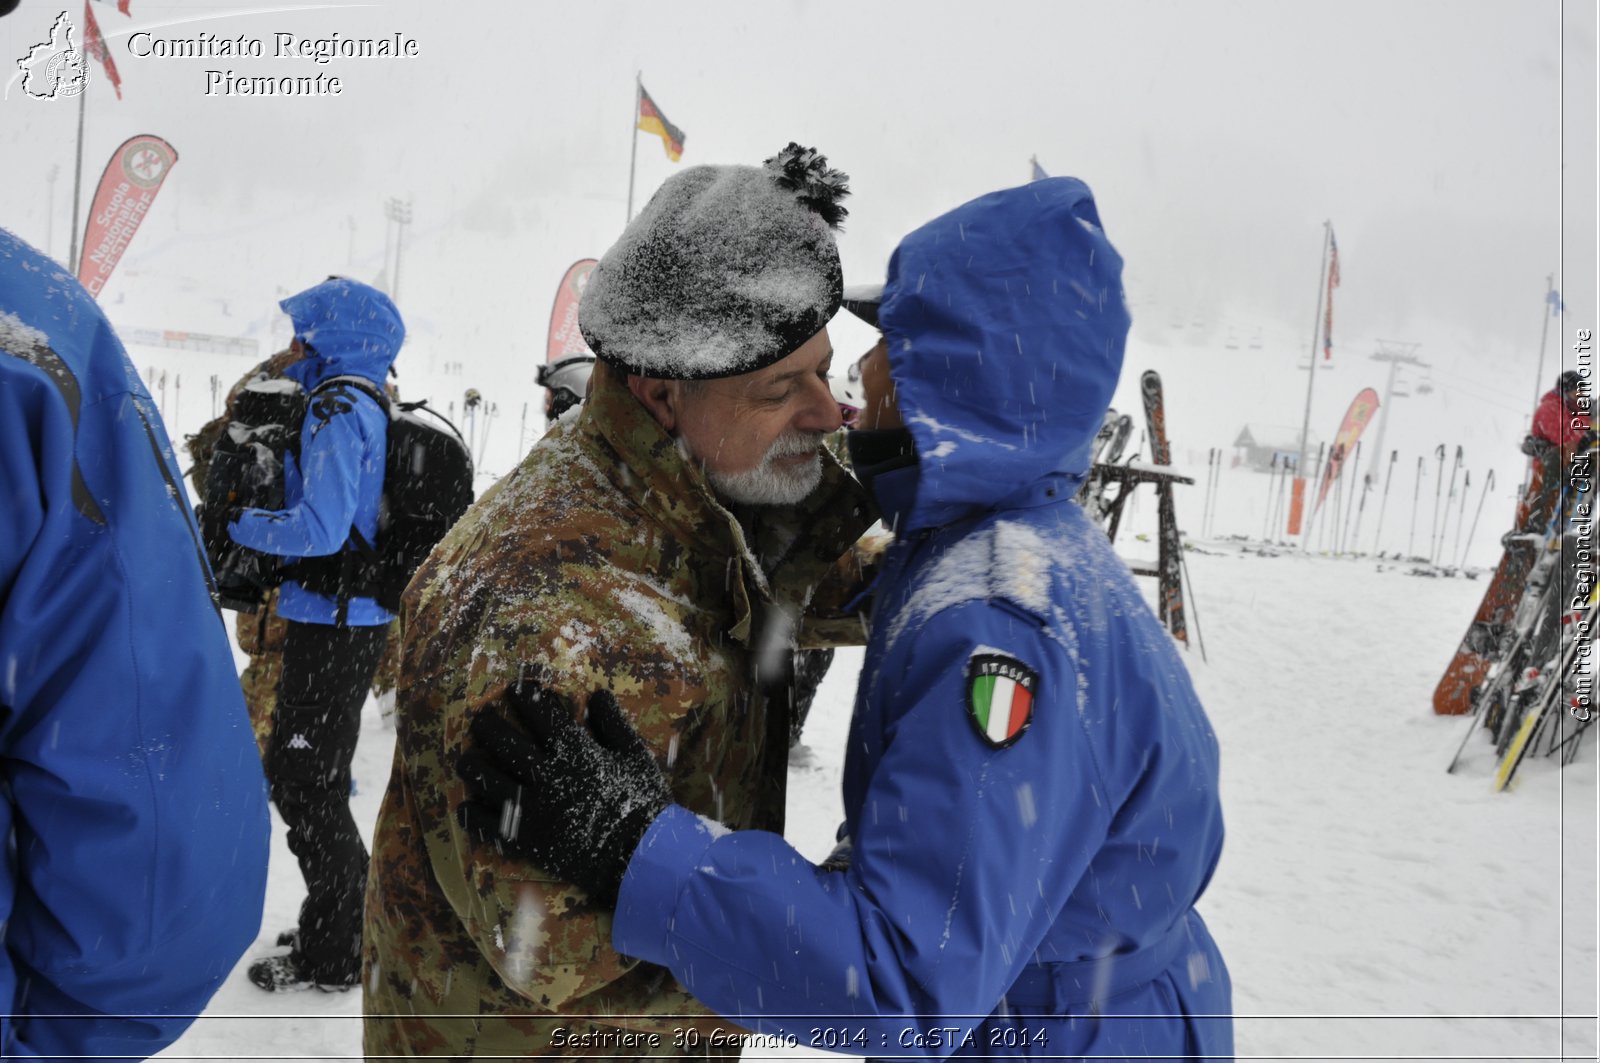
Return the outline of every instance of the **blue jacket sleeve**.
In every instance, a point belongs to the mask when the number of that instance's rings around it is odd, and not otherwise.
[[[1078,681],[1069,656],[1031,621],[999,604],[978,601],[933,616],[902,656],[885,660],[879,689],[895,692],[885,717],[884,751],[867,789],[854,830],[851,865],[842,872],[825,872],[806,861],[779,837],[765,832],[728,832],[675,806],[658,816],[632,858],[620,894],[612,941],[620,952],[667,966],[690,991],[718,1012],[764,1032],[788,1032],[806,1043],[819,1015],[847,1018],[863,1039],[839,1049],[877,1054],[944,1056],[994,1007],[1034,951],[1109,830],[1108,805],[1077,709]],[[966,667],[973,654],[993,649],[1018,658],[1040,675],[1031,726],[1013,746],[996,749],[981,739],[967,713]]]
[[[203,554],[164,431],[144,392],[127,390],[134,371],[116,346],[116,360],[97,376],[44,350],[34,356],[54,367],[48,375],[0,350],[0,551],[0,835],[12,845],[0,879],[0,1057],[148,1057],[176,1039],[210,998],[257,932],[265,889],[268,828],[265,786],[222,621],[211,603]]]
[[[299,465],[300,498],[283,511],[248,509],[229,528],[230,537],[243,546],[274,555],[297,557],[323,556],[338,552],[348,539],[357,514],[364,477],[382,474],[382,446],[372,447],[369,442],[383,412],[371,398],[362,394],[349,408],[335,409],[323,420],[309,413],[302,428]]]

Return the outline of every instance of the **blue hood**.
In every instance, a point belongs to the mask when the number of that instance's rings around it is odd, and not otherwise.
[[[286,371],[310,390],[331,376],[356,375],[382,385],[405,337],[405,329],[397,308],[384,293],[368,285],[342,278],[334,278],[285,299],[278,304],[292,319],[296,336],[311,349],[309,357]]]
[[[1121,285],[1122,260],[1103,232],[1089,187],[1074,178],[1050,178],[980,197],[924,225],[903,239],[891,259],[879,313],[900,408],[919,456],[915,497],[909,512],[898,515],[901,530],[934,527],[1009,503],[1027,505],[1035,489],[1051,497],[1070,496],[1088,471],[1093,441],[1118,382],[1130,320]]]

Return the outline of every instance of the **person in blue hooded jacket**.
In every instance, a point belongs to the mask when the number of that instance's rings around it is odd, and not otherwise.
[[[382,653],[391,614],[353,583],[309,586],[311,567],[302,559],[332,559],[333,573],[351,572],[360,546],[376,544],[384,472],[388,414],[377,397],[406,334],[400,315],[386,294],[359,282],[335,277],[280,302],[295,326],[294,344],[305,356],[283,372],[310,393],[297,453],[284,458],[286,510],[245,509],[228,526],[229,535],[242,546],[289,559],[275,610],[287,625],[274,729],[266,755],[266,774],[308,889],[296,929],[278,938],[290,951],[258,960],[250,969],[251,981],[268,991],[310,984],[323,988],[347,988],[359,982],[362,909],[368,855],[349,808],[352,760],[359,736],[361,707]]]
[[[482,837],[617,903],[611,941],[619,952],[666,967],[714,1010],[758,1031],[791,1035],[802,1044],[871,1056],[1232,1057],[1231,980],[1196,905],[1217,864],[1223,838],[1216,739],[1178,655],[1104,535],[1073,501],[1119,375],[1130,321],[1121,289],[1121,259],[1107,238],[1086,185],[1056,177],[976,199],[912,232],[896,249],[877,310],[883,339],[860,363],[865,402],[851,457],[895,537],[874,588],[871,631],[848,740],[841,849],[820,868],[772,833],[731,832],[667,802],[658,767],[602,692],[592,697],[581,725],[569,706],[530,683],[508,695],[510,716],[480,715],[461,769],[471,797],[459,814]]]
[[[211,596],[210,573],[164,427],[132,364],[92,297],[55,262],[0,229],[0,842],[8,853],[0,871],[0,1058],[145,1058],[175,1041],[204,1007],[258,931],[265,889],[270,825],[266,793],[225,630]]]

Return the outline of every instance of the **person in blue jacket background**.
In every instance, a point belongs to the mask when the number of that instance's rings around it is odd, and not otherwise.
[[[1121,290],[1121,265],[1083,182],[1056,177],[978,198],[907,235],[893,255],[877,313],[884,338],[861,362],[865,406],[851,455],[895,537],[875,586],[872,623],[845,759],[843,850],[818,868],[774,834],[728,831],[667,802],[657,766],[601,691],[590,699],[585,721],[532,682],[508,695],[510,716],[480,715],[461,769],[472,795],[459,814],[479,835],[617,903],[611,941],[619,952],[666,967],[711,1008],[758,1031],[787,1033],[805,1044],[872,1056],[1232,1057],[1231,986],[1225,963],[1196,909],[1223,846],[1216,739],[1180,659],[1105,536],[1072,500],[1089,467],[1092,441],[1117,384],[1130,320]]]
[[[210,573],[164,427],[131,362],[93,299],[62,267],[0,229],[0,837],[7,851],[0,888],[0,1057],[146,1057],[174,1042],[201,1011],[258,931],[266,882],[269,830],[266,790],[221,617],[211,598]]]
[[[391,613],[347,585],[339,594],[314,591],[291,566],[275,607],[287,626],[275,722],[266,757],[267,778],[308,888],[296,929],[278,937],[289,952],[265,957],[250,966],[251,981],[269,991],[312,984],[325,988],[348,988],[359,982],[362,909],[368,854],[349,809],[351,765],[359,737],[361,708],[383,649]],[[245,509],[229,525],[229,535],[241,545],[296,562],[310,558],[350,558],[354,532],[369,546],[377,543],[388,421],[387,409],[366,387],[381,390],[406,333],[394,303],[377,288],[334,276],[279,303],[294,323],[296,345],[306,356],[283,372],[304,386],[310,397],[297,452],[284,457],[286,510]]]

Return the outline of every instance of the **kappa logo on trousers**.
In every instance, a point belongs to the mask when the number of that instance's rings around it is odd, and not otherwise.
[[[306,738],[303,733],[295,733],[286,744],[286,749],[297,750],[301,749],[308,750],[313,748],[311,744]]]

